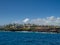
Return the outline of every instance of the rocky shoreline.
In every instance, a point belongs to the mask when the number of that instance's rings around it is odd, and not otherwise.
[[[56,33],[60,33],[60,26],[52,26],[44,25],[46,26],[41,25],[43,26],[39,25],[33,25],[29,24],[23,25],[19,25],[13,24],[15,25],[10,24],[5,26],[0,27],[0,31],[14,31],[12,32],[18,31],[22,31],[35,32],[51,32]]]

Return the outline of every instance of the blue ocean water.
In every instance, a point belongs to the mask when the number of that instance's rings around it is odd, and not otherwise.
[[[45,33],[41,33],[29,32],[31,33],[25,32],[27,33],[21,32],[0,32],[0,45],[60,45],[60,34],[53,34]]]

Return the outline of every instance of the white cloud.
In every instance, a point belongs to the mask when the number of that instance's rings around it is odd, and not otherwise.
[[[25,23],[27,23],[29,20],[29,18],[27,18],[22,21]]]
[[[28,18],[26,18],[22,21],[18,20],[20,21],[15,21],[15,23],[26,23],[27,24],[28,23],[40,25],[56,25],[60,26],[60,17],[57,17],[51,16],[49,17],[43,18],[31,19],[31,20]]]
[[[57,18],[53,16],[49,17],[43,18],[39,18],[30,20],[27,18],[22,21],[25,23],[29,21],[29,23],[33,24],[42,25],[56,25],[60,26],[60,17],[57,17]]]

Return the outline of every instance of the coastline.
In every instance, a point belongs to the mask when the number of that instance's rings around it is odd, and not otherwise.
[[[52,32],[41,32],[33,31],[35,32],[31,31],[0,31],[1,32],[13,32],[24,33],[37,33],[48,34],[60,34],[60,33]]]

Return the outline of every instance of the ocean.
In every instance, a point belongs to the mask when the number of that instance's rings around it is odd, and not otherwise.
[[[34,32],[0,32],[0,45],[60,45],[60,34],[58,33],[42,33],[38,32],[40,33],[36,32],[38,33]]]

